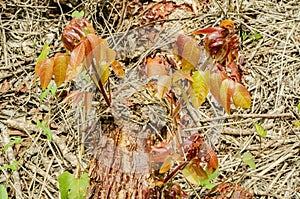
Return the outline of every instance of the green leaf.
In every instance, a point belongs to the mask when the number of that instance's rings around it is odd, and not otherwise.
[[[3,199],[8,199],[8,194],[5,186],[1,184],[0,185],[0,198]]]
[[[217,177],[219,172],[219,168],[217,168],[212,174],[208,175],[208,179],[200,179],[200,184],[206,188],[209,189],[211,189],[217,185],[213,183],[211,183],[211,180],[213,180]],[[208,174],[208,172],[206,169],[206,173]]]
[[[265,136],[266,138],[267,132],[266,131],[260,124],[254,123],[254,126],[259,136],[264,138]]]
[[[37,120],[37,127],[41,127],[46,136],[48,141],[52,141],[52,133],[50,128],[48,127],[47,126],[45,122],[43,121],[41,122]]]
[[[22,138],[20,137],[12,137],[13,140],[8,143],[4,146],[2,150],[4,154],[5,151],[7,151],[7,149],[15,144],[20,144],[22,142]]]
[[[258,40],[263,37],[262,36],[259,32],[258,32],[255,30],[253,32],[254,40]]]
[[[253,156],[252,155],[250,152],[245,152],[243,156],[243,160],[242,158],[243,162],[244,162],[249,165],[252,169],[256,169],[256,167]]]
[[[72,181],[75,179],[74,176],[67,171],[63,172],[58,178],[59,185],[59,189],[61,194],[61,199],[67,199],[68,197],[69,188]]]
[[[17,168],[19,164],[17,161],[14,161],[10,164],[5,166],[1,166],[0,168],[0,172],[2,170],[8,169],[12,169],[10,170],[15,171]]]
[[[204,102],[207,95],[209,91],[209,83],[210,75],[209,71],[197,71],[193,74],[192,79],[193,77],[193,82],[191,83],[191,87],[190,94],[192,105],[196,108],[197,108],[202,105],[203,101]]]
[[[89,178],[87,173],[85,173],[78,179],[76,179],[72,180],[69,189],[70,187],[70,191],[68,195],[68,199],[84,199],[85,195],[86,195],[86,191],[88,187],[89,183]]]
[[[247,36],[248,38],[247,32],[243,31],[242,32],[242,37],[243,41],[246,40]]]
[[[78,12],[80,11],[76,11],[72,12],[72,16],[71,14],[72,18],[76,17],[77,18],[82,18],[84,15],[84,11],[82,10],[83,11]]]
[[[48,54],[49,54],[50,48],[47,43],[45,43],[41,52],[37,59],[37,64],[40,60],[41,61],[47,58]]]
[[[83,175],[78,179],[77,179],[71,174],[67,171],[63,172],[58,178],[59,183],[59,187],[61,195],[61,199],[82,199],[85,197],[87,188],[89,184],[89,178],[87,173],[83,173]]]
[[[300,101],[297,106],[299,113],[300,111]]]
[[[45,91],[43,91],[40,97],[40,102],[44,102],[43,101],[50,91],[51,84],[50,86],[49,84]]]

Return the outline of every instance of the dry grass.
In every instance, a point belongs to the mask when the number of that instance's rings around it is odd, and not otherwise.
[[[176,14],[172,15],[173,19],[166,19],[165,27],[170,29],[178,27],[189,33],[197,29],[218,24],[221,19],[229,18],[235,21],[237,29],[246,36],[241,46],[241,52],[245,57],[245,67],[249,74],[245,76],[245,82],[252,95],[252,107],[247,110],[235,110],[232,116],[208,116],[212,109],[208,102],[198,111],[201,124],[198,130],[209,133],[212,124],[221,132],[216,148],[220,163],[220,174],[217,180],[240,184],[254,194],[256,198],[300,198],[300,160],[299,155],[300,129],[292,123],[300,117],[296,107],[300,100],[300,6],[298,0],[266,0],[262,1],[246,0],[210,0],[208,6],[200,1],[193,1],[193,6],[198,9],[196,15]],[[85,8],[88,18],[92,19],[100,35],[111,38],[117,38],[115,35],[133,28],[146,27],[152,23],[143,25],[137,15],[130,17],[125,8],[126,1],[111,1],[107,9],[95,1],[84,1],[80,4],[75,2],[69,7],[63,4],[49,4],[48,0],[41,1],[35,0],[30,1],[15,0],[11,1],[0,1],[0,50],[0,147],[4,146],[15,136],[22,136],[23,140],[21,144],[10,147],[0,158],[0,166],[11,164],[15,159],[19,164],[16,171],[12,172],[8,169],[0,170],[0,183],[5,183],[11,198],[59,198],[57,177],[64,170],[74,170],[80,164],[85,169],[90,157],[79,148],[81,138],[74,124],[74,112],[60,100],[56,101],[48,97],[41,104],[39,98],[41,91],[33,82],[35,61],[45,42],[55,46],[51,50],[51,55],[60,50],[60,33],[73,10]],[[133,68],[142,62],[144,58],[151,50],[131,49],[126,55],[133,61],[129,61],[128,68]],[[48,142],[43,132],[36,129],[34,124],[37,119],[44,119],[53,131],[53,142]],[[252,169],[239,159],[236,154],[242,154],[247,151],[251,152],[255,157],[256,169]],[[196,198],[207,191],[198,187],[192,186],[182,181],[187,191],[191,193],[192,198]],[[267,129],[267,138],[260,139],[256,133],[252,123],[258,123]],[[255,32],[262,37],[258,39],[254,39]],[[100,110],[102,115],[106,114],[105,110]]]

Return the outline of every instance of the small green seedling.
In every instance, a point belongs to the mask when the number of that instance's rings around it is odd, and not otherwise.
[[[71,16],[73,17],[71,18],[78,18],[78,19],[83,17],[84,15],[84,11],[74,11]]]
[[[76,178],[71,174],[67,171],[63,172],[58,178],[59,184],[59,188],[61,195],[61,199],[82,199],[85,197],[87,188],[88,188],[89,184],[89,178],[87,173],[83,173],[80,178]]]
[[[256,169],[256,167],[253,156],[252,155],[250,152],[246,152],[243,154],[243,158],[242,159],[244,163],[245,163],[253,169]]]
[[[254,128],[255,126],[256,131],[260,137],[264,138],[265,136],[266,138],[267,132],[260,124],[254,123]]]
[[[42,128],[42,129],[46,136],[48,141],[52,141],[52,134],[51,130],[46,124],[44,121],[41,121],[37,120],[36,123],[37,123],[36,127],[38,128]]]
[[[12,137],[12,140],[3,147],[2,151],[3,153],[7,151],[8,148],[16,144],[21,144],[22,142],[22,138],[20,137]]]
[[[0,167],[0,172],[1,170],[12,169],[10,170],[15,171],[17,168],[19,164],[17,161],[13,161],[11,164],[3,166]]]
[[[8,199],[8,194],[5,186],[1,184],[0,185],[0,198],[3,199]]]

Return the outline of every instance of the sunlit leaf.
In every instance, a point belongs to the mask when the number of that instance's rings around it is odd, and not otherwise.
[[[251,104],[251,97],[249,91],[241,84],[236,82],[232,97],[234,105],[237,107],[248,108],[250,108]]]
[[[87,189],[89,185],[89,180],[88,173],[83,173],[83,174],[79,179],[75,178],[72,180],[70,185],[69,186],[70,192],[69,190],[68,199],[84,199],[87,192]]]
[[[194,80],[190,74],[191,74],[191,71],[189,70],[177,70],[177,72],[176,70],[174,74],[173,72],[172,79],[173,83],[177,82],[179,80],[186,79],[190,81],[191,82],[195,81]]]
[[[61,197],[61,199],[67,199],[68,197],[69,187],[71,183],[74,179],[74,176],[67,171],[64,172],[60,175],[58,176],[59,188],[60,193]]]
[[[291,122],[293,123],[292,124],[297,127],[300,127],[300,121],[299,120],[295,120]]]
[[[300,103],[299,102],[297,106],[299,113],[300,111]]]
[[[200,179],[200,183],[202,187],[203,186],[208,189],[211,189],[215,187],[217,185],[213,183],[210,182],[215,179],[216,179],[216,176],[217,178],[219,172],[219,168],[217,168],[213,173],[209,174],[210,172],[206,170],[207,176],[208,174],[208,179]]]
[[[162,98],[166,92],[170,89],[171,85],[171,77],[167,75],[162,75],[160,76],[159,77],[157,83],[157,94],[159,98]]]
[[[54,65],[53,69],[54,79],[57,86],[58,87],[65,81],[67,68],[70,60],[70,56],[64,53],[57,53],[54,58]]]
[[[256,167],[253,156],[252,155],[250,152],[245,152],[243,155],[243,160],[242,158],[243,162],[244,162],[248,165],[253,169],[256,169]]]
[[[123,78],[124,78],[125,74],[123,67],[120,62],[115,60],[111,65],[112,69],[116,75],[117,76]]]
[[[49,54],[50,48],[47,43],[45,43],[41,52],[37,59],[37,63],[47,58],[48,54]]]
[[[209,86],[210,72],[208,71],[197,71],[193,74],[192,79],[193,77],[193,82],[191,83],[190,98],[191,96],[192,105],[196,108],[197,108],[202,105],[203,101],[204,102],[207,95],[209,91]]]
[[[264,138],[265,136],[266,138],[267,132],[266,131],[260,124],[254,123],[254,126],[259,136]]]
[[[200,185],[200,179],[208,179],[208,177],[206,173],[202,167],[198,164],[195,162],[198,160],[193,159],[191,162],[186,165],[182,171],[182,173],[187,180],[192,183],[198,185]]]
[[[52,78],[53,72],[53,68],[54,62],[53,58],[48,58],[46,59],[41,61],[40,70],[40,81],[42,89],[43,90],[45,90],[50,82]]]
[[[230,114],[230,100],[233,93],[233,90],[234,84],[233,80],[229,79],[225,79],[224,81],[223,79],[220,89],[220,96],[221,104],[224,108],[227,113]]]
[[[151,77],[157,75],[168,75],[169,73],[169,67],[164,57],[158,56],[153,57],[155,58],[148,57],[146,63],[146,72],[148,77]]]
[[[72,16],[71,14],[72,18],[76,17],[77,18],[82,18],[84,15],[84,11],[83,10],[79,11],[75,10],[77,11],[72,12]]]
[[[85,56],[85,42],[82,41],[78,43],[76,47],[75,47],[71,53],[70,58],[70,64],[72,68],[76,68],[77,67],[82,63]]]
[[[161,167],[160,168],[159,173],[164,173],[170,170],[170,169],[173,164],[172,156],[169,155],[164,161]]]
[[[101,63],[100,62],[100,60],[101,56],[100,58],[101,50],[100,44],[102,41],[103,40],[96,35],[94,34],[87,34],[87,38],[90,44],[92,52],[91,50],[91,52],[88,56],[87,54],[88,57],[95,58],[95,64]]]
[[[234,30],[234,22],[231,20],[222,20],[219,26],[223,28],[225,28],[231,31]]]
[[[8,199],[8,194],[5,186],[1,184],[0,185],[0,198],[3,199]]]

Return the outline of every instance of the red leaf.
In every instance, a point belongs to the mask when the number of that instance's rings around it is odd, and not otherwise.
[[[52,78],[53,72],[53,68],[54,62],[53,58],[48,58],[46,59],[41,61],[40,66],[40,79],[42,90],[45,90],[49,84]]]
[[[76,47],[75,47],[71,53],[70,58],[70,64],[73,69],[77,68],[83,61],[83,60],[85,56],[85,42],[81,41],[81,43],[80,41]]]
[[[224,81],[223,79],[220,89],[220,96],[221,104],[224,108],[227,113],[230,114],[230,100],[232,96],[234,89],[234,81],[230,79],[225,79]]]
[[[65,81],[67,68],[70,60],[70,56],[64,53],[56,53],[54,57],[54,64],[53,71],[55,82],[58,88],[64,81]]]
[[[218,161],[217,154],[215,152],[210,146],[206,145],[207,151],[208,166],[214,169],[214,170],[218,168]]]
[[[232,98],[233,100],[234,105],[237,107],[246,108],[250,108],[251,104],[251,97],[249,92],[243,85],[239,83],[235,83],[235,87]]]
[[[224,30],[223,28],[219,27],[209,27],[207,28],[201,29],[194,32],[192,33],[194,34],[198,34],[196,35],[201,34],[210,34],[217,31],[222,32],[220,31]]]

